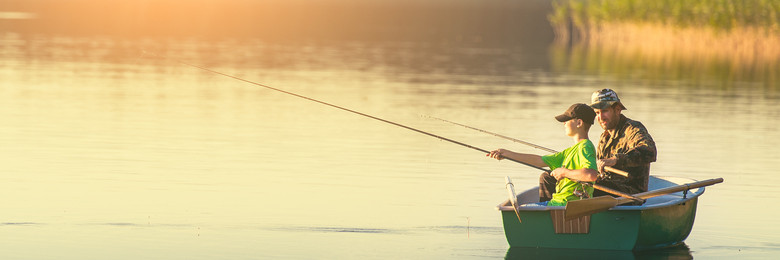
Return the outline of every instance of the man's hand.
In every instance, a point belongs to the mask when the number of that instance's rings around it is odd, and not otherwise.
[[[605,173],[604,167],[607,166],[614,166],[617,162],[617,158],[613,157],[612,158],[600,159],[597,161],[598,171],[603,174]]]

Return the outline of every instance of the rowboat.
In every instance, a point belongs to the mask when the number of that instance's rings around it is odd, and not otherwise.
[[[692,230],[699,196],[704,193],[704,186],[685,189],[684,185],[695,181],[687,178],[651,176],[649,180],[649,190],[669,190],[674,187],[684,187],[677,192],[656,193],[649,197],[642,206],[617,206],[592,214],[568,220],[564,218],[566,206],[542,206],[534,203],[539,202],[538,186],[516,195],[516,208],[510,198],[497,206],[502,215],[505,234],[510,247],[556,248],[610,250],[643,250],[670,247],[680,245],[688,236]]]

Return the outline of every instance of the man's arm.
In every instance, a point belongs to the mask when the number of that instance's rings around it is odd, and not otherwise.
[[[598,169],[599,172],[604,172],[604,167],[619,165],[619,167],[635,167],[651,163],[656,161],[657,152],[654,141],[646,129],[641,123],[634,121],[631,125],[627,126],[626,132],[624,136],[620,141],[619,147],[624,145],[630,148],[626,153],[618,153],[608,158],[604,158],[597,161]]]
[[[616,164],[627,167],[634,167],[656,162],[657,152],[654,141],[642,124],[637,122],[638,125],[633,125],[628,130],[624,138],[628,145],[629,149],[626,153],[619,153],[615,155]]]

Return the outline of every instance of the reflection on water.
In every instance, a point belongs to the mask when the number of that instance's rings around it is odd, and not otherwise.
[[[539,172],[509,163],[486,159],[483,154],[403,129],[175,63],[173,59],[185,61],[407,125],[486,149],[503,147],[531,153],[540,151],[420,116],[432,115],[560,150],[571,145],[560,124],[551,118],[574,102],[586,102],[592,91],[606,87],[617,89],[629,110],[627,115],[647,125],[659,147],[658,162],[653,164],[653,173],[702,179],[724,177],[726,182],[708,189],[701,199],[694,229],[681,256],[765,256],[775,248],[777,227],[760,224],[772,222],[775,184],[767,183],[768,169],[780,163],[771,151],[780,144],[780,135],[774,130],[780,117],[779,93],[773,88],[752,88],[755,82],[736,82],[729,89],[621,76],[622,71],[608,67],[599,71],[559,66],[558,56],[548,57],[546,36],[517,27],[512,14],[523,6],[496,8],[465,1],[480,8],[471,18],[505,25],[507,30],[486,31],[483,23],[460,29],[433,18],[406,31],[390,26],[394,37],[380,38],[350,36],[288,39],[252,34],[251,25],[205,37],[194,30],[166,36],[166,26],[148,35],[110,34],[115,27],[58,24],[67,15],[34,5],[0,5],[10,12],[36,13],[37,19],[2,19],[0,37],[0,193],[3,212],[0,256],[17,259],[150,258],[156,259],[273,258],[476,258],[560,253],[508,249],[498,214],[492,207],[504,200],[503,176],[511,175],[519,188],[534,186]],[[423,19],[438,9],[408,9]],[[434,37],[419,37],[419,32],[444,28]],[[143,6],[175,1],[137,1]],[[101,19],[121,21],[121,15]],[[161,60],[148,52],[171,57]],[[673,251],[660,259],[679,256]],[[592,139],[602,130],[594,129]]]
[[[596,46],[589,46],[585,44],[578,44],[574,46],[563,44],[553,44],[551,50],[551,60],[553,69],[561,71],[583,71],[589,74],[609,73],[617,81],[638,81],[642,84],[651,85],[671,85],[725,87],[736,88],[748,86],[753,87],[765,87],[776,89],[780,84],[780,57],[759,59],[751,62],[739,62],[719,57],[711,57],[707,56],[691,58],[690,55],[681,55],[673,50],[668,50],[659,54],[657,49],[653,54],[639,48],[623,47],[617,50]]]
[[[661,249],[634,252],[630,251],[589,250],[565,249],[529,248],[523,248],[513,247],[508,250],[505,259],[594,259],[607,260],[611,259],[620,260],[650,260],[661,259],[676,260],[693,259],[690,250],[687,245],[682,244],[674,247]]]

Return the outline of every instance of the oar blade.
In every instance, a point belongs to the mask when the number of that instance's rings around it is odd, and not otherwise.
[[[564,219],[568,221],[569,220],[592,214],[606,210],[618,205],[618,200],[610,196],[601,196],[599,197],[572,201],[568,201],[564,213]]]
[[[518,222],[522,222],[519,211],[517,203],[517,196],[514,190],[514,186],[509,176],[506,176],[506,186],[509,197],[509,199],[510,203],[514,210],[518,218]]]

